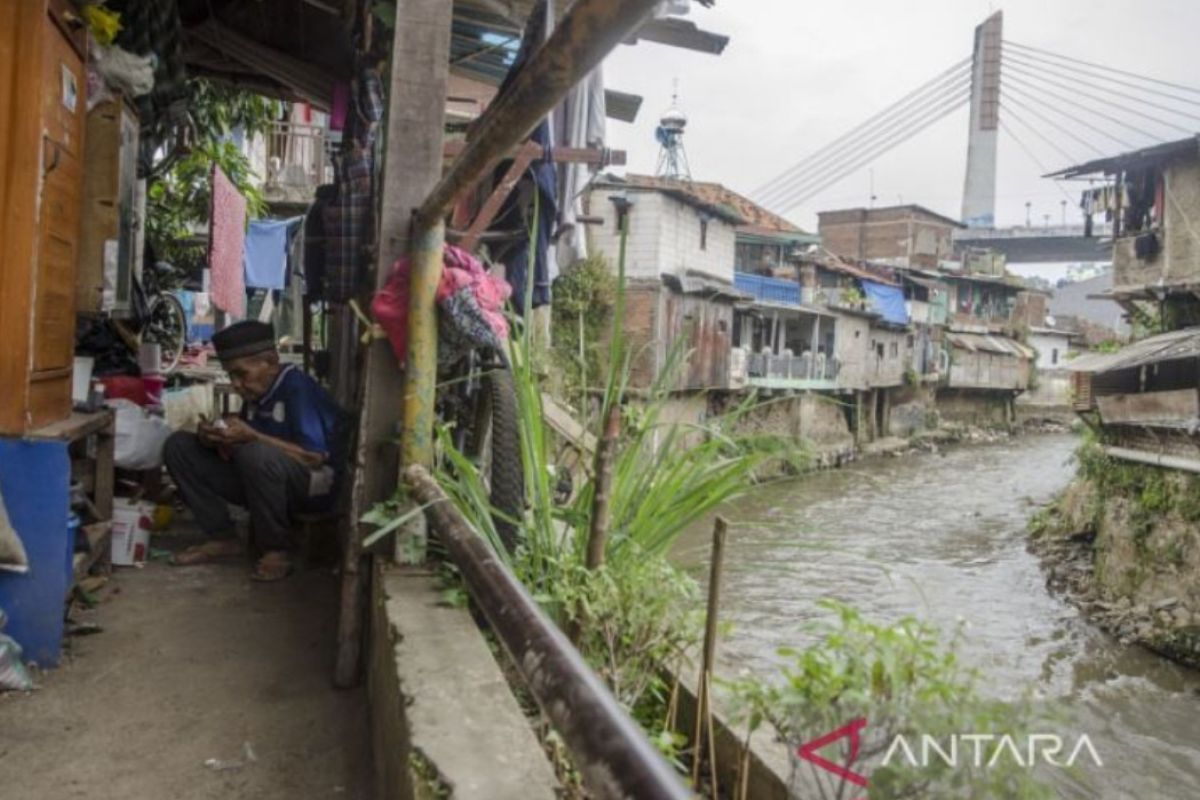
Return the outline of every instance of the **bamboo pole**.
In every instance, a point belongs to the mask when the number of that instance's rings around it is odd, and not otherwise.
[[[614,403],[609,410],[602,436],[597,445],[594,462],[595,476],[595,488],[593,498],[591,522],[586,557],[586,565],[589,570],[595,570],[603,564],[605,559],[605,548],[609,530],[610,514],[609,504],[613,474],[613,463],[616,453],[620,428],[620,406]]]
[[[723,567],[724,550],[727,533],[728,523],[723,517],[718,516],[714,525],[705,627],[700,679],[696,695],[697,703],[693,742],[693,760],[692,783],[698,789],[703,750],[702,743],[707,732],[707,745],[714,798],[718,795],[718,784],[714,734],[712,729],[710,693],[712,667],[715,655],[720,589]]]

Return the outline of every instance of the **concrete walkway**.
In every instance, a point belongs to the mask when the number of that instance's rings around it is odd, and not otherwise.
[[[279,584],[257,585],[247,580],[248,565],[240,562],[176,569],[157,562],[141,570],[120,567],[104,590],[99,608],[75,617],[102,624],[104,632],[71,640],[71,652],[60,669],[38,675],[39,689],[30,695],[0,694],[0,795],[13,798],[124,800],[188,800],[203,798],[363,798],[369,798],[369,742],[364,693],[330,688],[338,584],[328,570],[303,572]],[[204,763],[211,758],[223,762],[218,770]],[[247,742],[256,759],[247,762]]]

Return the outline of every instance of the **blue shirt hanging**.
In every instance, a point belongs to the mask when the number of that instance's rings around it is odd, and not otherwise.
[[[245,282],[246,288],[283,289],[286,283],[289,247],[292,236],[303,218],[297,217],[292,219],[280,220],[271,219],[251,221],[246,232],[244,255]]]

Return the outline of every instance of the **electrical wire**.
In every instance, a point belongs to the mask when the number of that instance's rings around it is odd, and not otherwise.
[[[806,171],[793,176],[788,182],[779,186],[773,191],[763,196],[761,202],[768,206],[785,198],[815,181],[819,181],[830,174],[835,174],[847,164],[859,158],[863,152],[874,152],[882,148],[884,153],[904,139],[897,140],[897,135],[903,135],[914,124],[919,124],[924,117],[932,112],[936,113],[947,101],[969,97],[969,88],[963,88],[941,97],[932,98],[933,102],[924,104],[916,113],[895,121],[886,127],[878,131],[875,137],[861,146],[838,154],[830,160],[825,161]]]
[[[909,107],[941,92],[948,85],[953,85],[967,78],[971,72],[969,66],[971,59],[967,58],[957,63],[898,100],[845,133],[813,152],[784,172],[756,189],[751,196],[762,195],[774,188],[775,184],[787,180],[795,171],[801,171],[815,159],[826,157],[873,132],[872,129],[891,118],[903,113],[909,113]]]
[[[1001,96],[1001,108],[1005,107],[1007,103],[1012,103],[1023,109],[1047,124],[1079,142],[1099,156],[1104,157],[1106,152],[1089,141],[1080,137],[1075,133],[1052,119],[1042,114],[1036,109],[1026,105],[1016,97],[1012,90],[1005,85],[1002,89]]]
[[[925,118],[917,122],[916,126],[904,131],[896,140],[888,142],[872,151],[860,154],[858,158],[837,171],[822,178],[809,183],[805,188],[799,188],[781,201],[778,207],[786,210],[796,207],[892,149],[965,105],[969,98],[969,92],[954,98]]]
[[[1026,51],[1101,70],[1176,89],[1193,93],[1200,95],[1200,88],[1170,82],[1088,61],[1065,56],[1054,52],[1004,39],[1003,44],[1018,48],[1020,50]]]
[[[1072,115],[1058,106],[1032,94],[1025,94],[1026,90],[1041,93],[1061,102],[1097,116],[1133,129],[1137,133],[1151,139],[1162,141],[1152,134],[1132,127],[1109,115],[1095,110],[1064,97],[1056,93],[1038,86],[1008,73],[1006,77],[1010,83],[1015,83],[1022,88],[1018,91],[1024,99],[1042,103],[1048,109],[1052,110],[1078,124],[1088,128],[1130,149],[1134,149],[1134,145],[1093,124]]]
[[[1154,102],[1141,97],[1114,89],[1109,86],[1093,83],[1071,74],[1053,70],[1048,62],[1027,61],[1011,54],[1005,54],[1003,58],[1004,63],[1008,65],[1018,65],[1035,70],[1043,70],[1048,73],[1065,80],[1073,81],[1081,85],[1140,103],[1181,116],[1200,121],[1200,115],[1194,114]],[[1200,102],[1190,101],[1183,101],[1195,104],[1200,107]],[[1122,85],[1129,85],[1124,82],[1116,82]]]
[[[894,133],[917,121],[932,109],[937,108],[948,99],[969,91],[969,85],[948,85],[935,95],[924,98],[903,115],[890,120],[867,136],[814,162],[802,163],[790,169],[788,174],[781,180],[773,181],[774,187],[769,191],[761,193],[755,198],[768,205],[772,200],[830,169],[835,169],[847,160],[866,149],[870,149],[887,140]]]
[[[1111,100],[1081,90],[1076,87],[1063,84],[1010,62],[1003,65],[1010,70],[1027,78],[1074,92],[1079,96],[1103,103],[1111,107],[1187,134],[1195,133],[1193,131],[1174,123],[1151,116],[1145,113],[1119,104]],[[1200,117],[1192,117],[1199,120]]]

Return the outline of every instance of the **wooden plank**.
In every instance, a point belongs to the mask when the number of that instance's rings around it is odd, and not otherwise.
[[[440,113],[445,106],[453,4],[437,0],[397,0],[384,160],[380,183],[381,197],[376,287],[385,285],[391,264],[407,251],[412,213],[441,178],[443,155],[443,121]],[[387,340],[373,340],[369,346],[362,389],[361,414],[353,467],[354,475],[343,560],[343,577],[334,683],[342,688],[356,684],[359,679],[365,597],[362,583],[367,568],[361,555],[359,518],[374,504],[391,496],[397,488],[399,472],[398,451],[395,442],[401,410],[397,401],[403,390],[402,376]]]
[[[31,431],[27,434],[28,438],[39,439],[48,439],[64,441],[74,441],[113,426],[115,417],[111,410],[107,409],[91,413],[73,412],[66,418]]]
[[[114,452],[115,448],[115,415],[110,412],[108,424],[99,430],[96,445],[93,502],[100,520],[111,520],[113,516],[115,477]]]
[[[1131,424],[1170,427],[1185,425],[1200,418],[1200,392],[1195,388],[1170,391],[1100,396],[1096,398],[1102,421],[1106,424]]]
[[[459,245],[467,251],[473,251],[478,244],[480,235],[489,227],[505,202],[541,150],[539,147],[530,143],[521,149],[505,174],[484,203]]]
[[[577,163],[601,166],[624,166],[627,161],[627,153],[623,150],[617,150],[586,148],[553,147],[551,151],[552,160],[558,163]],[[448,160],[455,158],[465,149],[466,143],[462,141],[451,141],[444,145],[444,157]],[[525,144],[511,150],[508,157],[515,158],[530,144]],[[541,155],[543,149],[535,144],[536,151],[535,155]]]

